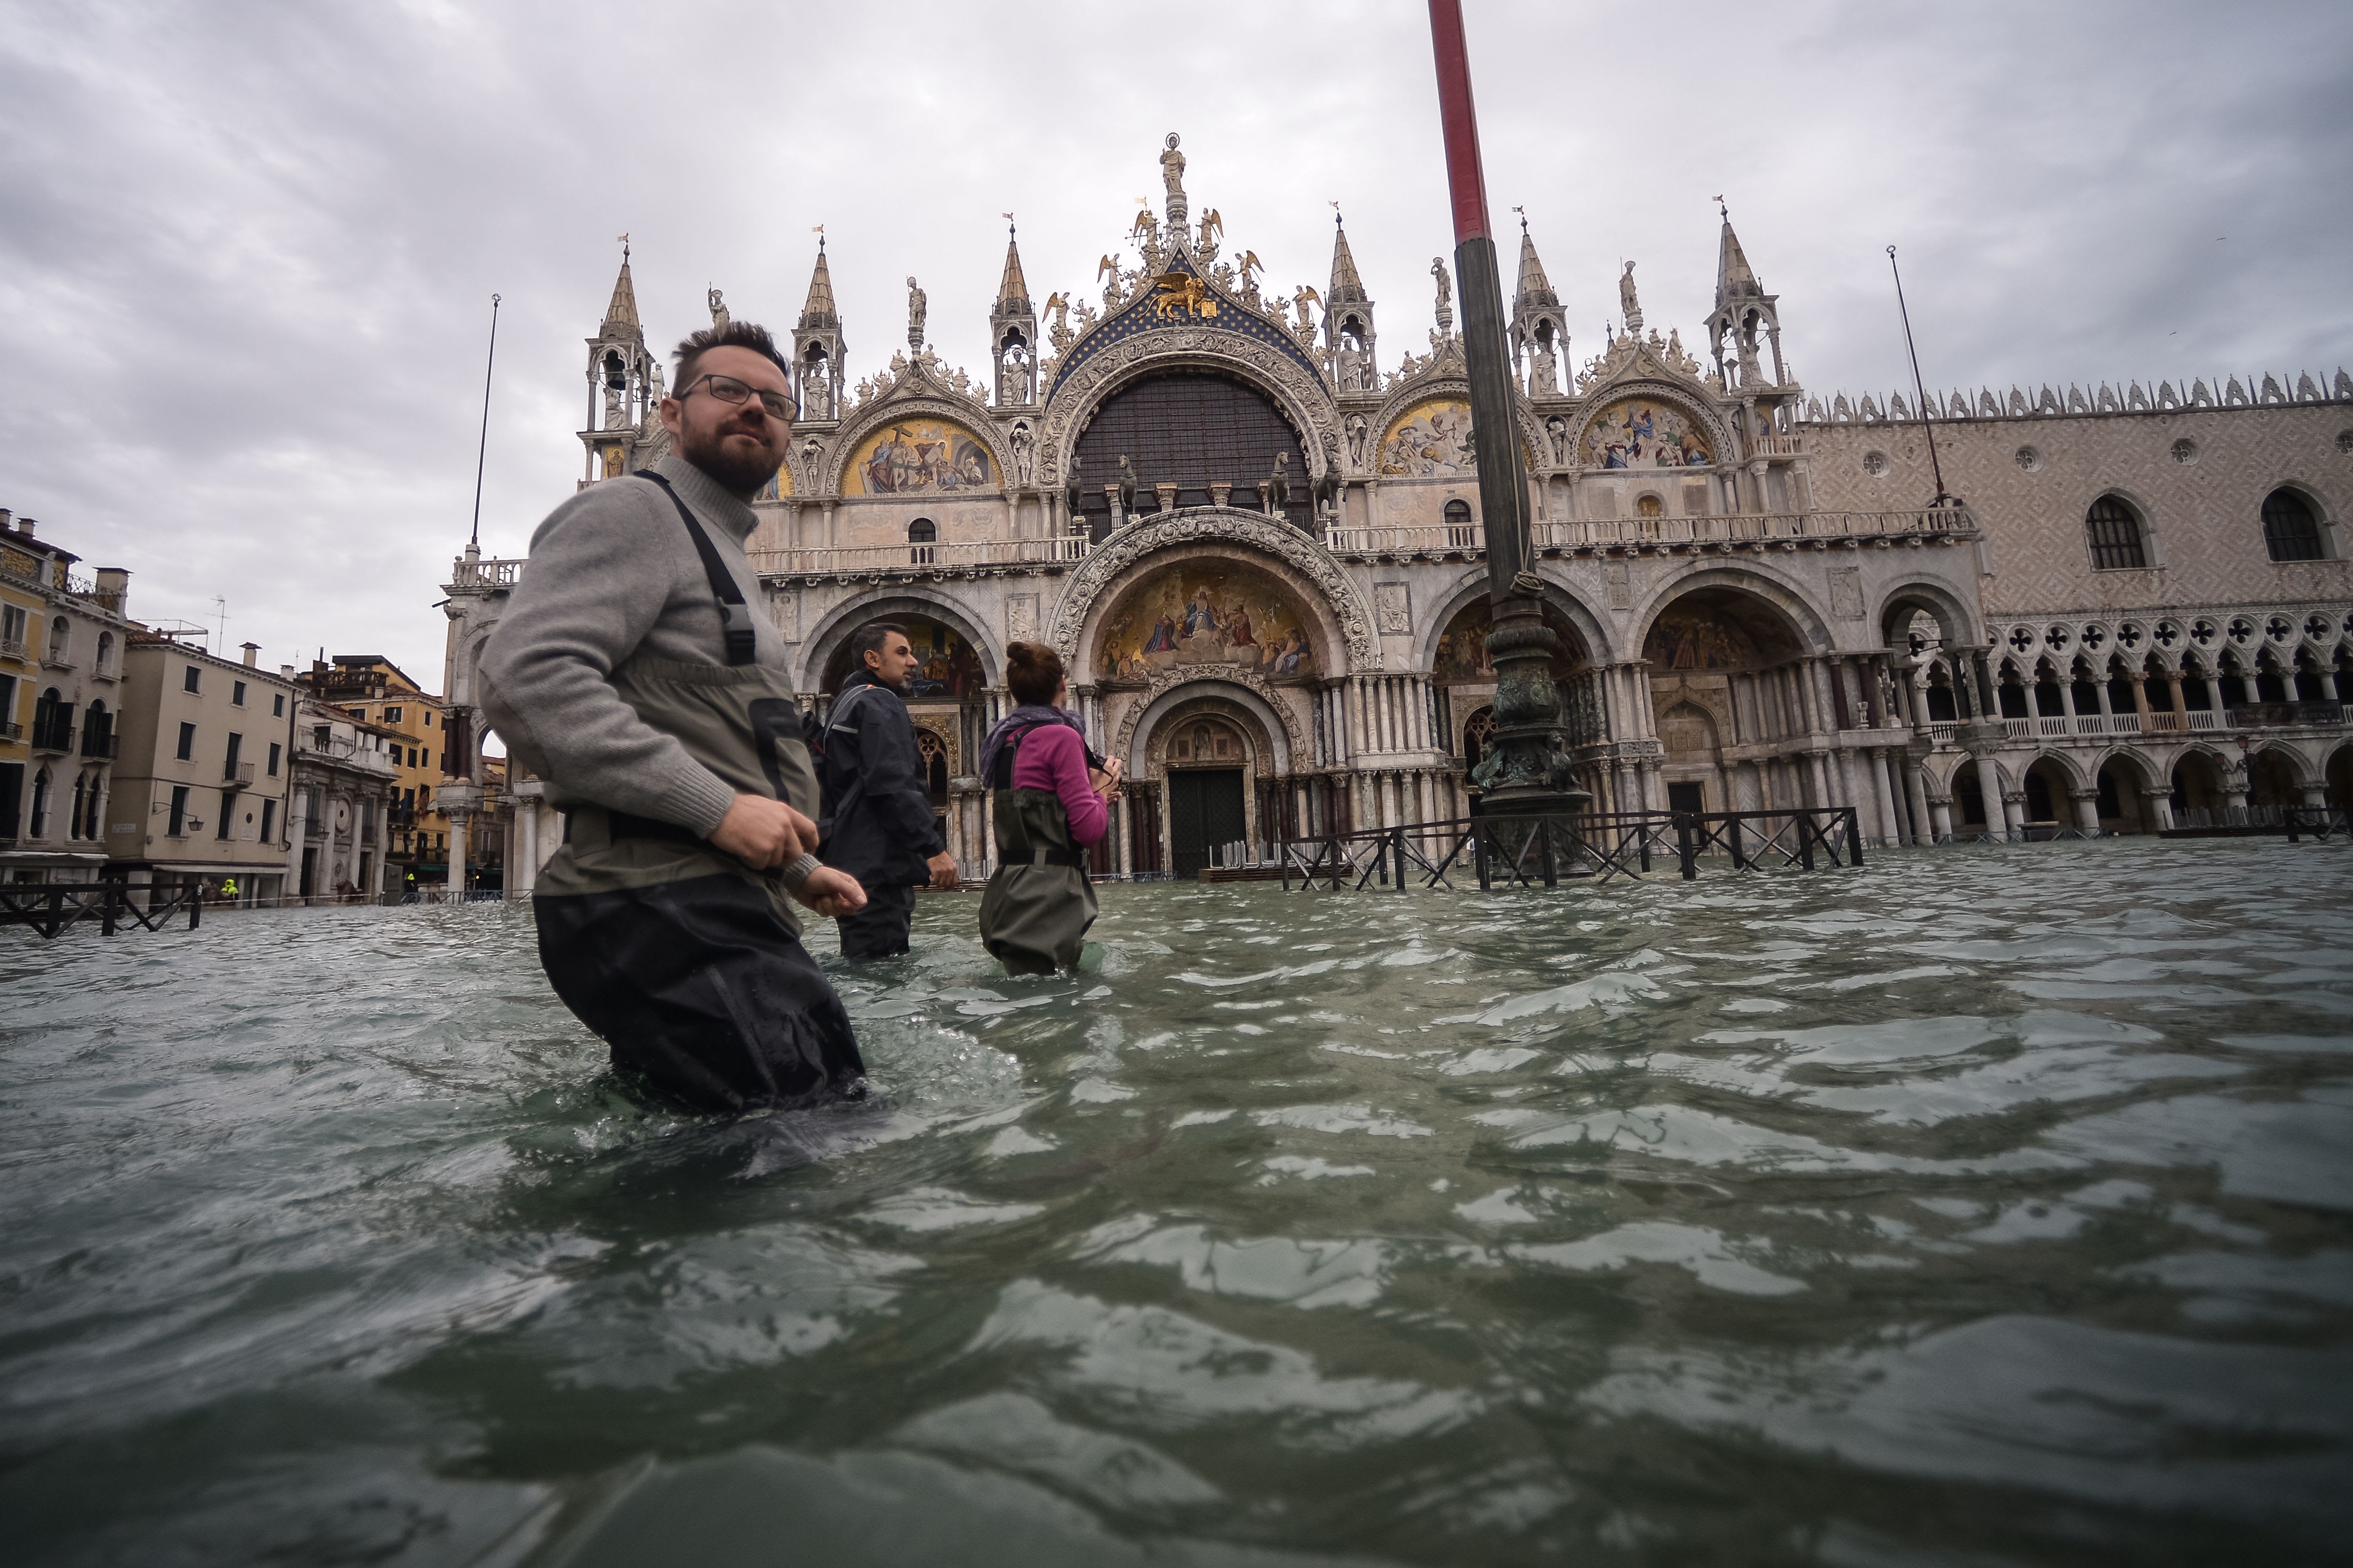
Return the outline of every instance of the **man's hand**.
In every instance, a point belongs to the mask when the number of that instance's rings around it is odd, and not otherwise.
[[[861,885],[847,873],[830,867],[823,867],[813,872],[792,895],[800,903],[822,917],[836,918],[854,913],[865,906],[868,900]]]
[[[784,802],[747,794],[737,794],[718,828],[708,838],[712,845],[757,869],[776,869],[789,864],[804,853],[815,853],[818,837],[814,824],[803,814]]]
[[[944,852],[928,858],[927,866],[931,875],[931,887],[936,889],[952,890],[960,885],[959,872],[953,856]]]

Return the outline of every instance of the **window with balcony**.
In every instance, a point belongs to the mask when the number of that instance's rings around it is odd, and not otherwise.
[[[0,605],[0,655],[20,658],[24,655],[30,617],[26,610],[18,605]]]
[[[2267,552],[2271,561],[2282,563],[2324,559],[2325,553],[2319,520],[2311,503],[2295,490],[2284,487],[2272,491],[2262,503],[2261,514]]]
[[[179,724],[175,760],[192,762],[196,738],[196,725],[193,722],[184,721]]]
[[[2143,525],[2140,517],[2126,502],[2113,495],[2104,495],[2094,502],[2086,513],[2086,531],[2095,570],[2139,569],[2147,566]]]
[[[910,546],[910,562],[913,564],[929,564],[936,560],[935,545],[937,538],[936,523],[927,518],[917,518],[908,525],[907,537]]]
[[[72,749],[75,710],[64,700],[58,688],[51,687],[43,690],[36,701],[31,742],[33,749],[63,752]]]
[[[172,787],[167,817],[167,836],[174,837],[185,837],[186,832],[189,785],[175,785]]]
[[[1443,524],[1447,531],[1449,546],[1459,549],[1473,547],[1474,540],[1472,510],[1467,502],[1459,499],[1447,501],[1442,511]]]
[[[240,758],[242,741],[241,733],[232,732],[228,735],[224,762],[224,778],[232,777],[237,773]]]
[[[201,671],[200,667],[189,665],[185,667],[183,690],[188,693],[201,693]]]
[[[115,755],[115,739],[112,730],[112,716],[103,700],[94,700],[84,712],[81,755],[92,758],[111,758]]]

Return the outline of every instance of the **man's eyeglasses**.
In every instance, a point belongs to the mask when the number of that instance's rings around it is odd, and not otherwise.
[[[714,373],[706,374],[679,389],[673,395],[681,402],[697,388],[707,385],[712,395],[727,404],[741,405],[755,395],[755,389],[736,378]],[[788,422],[797,413],[797,405],[789,393],[758,390],[756,394],[768,416]]]

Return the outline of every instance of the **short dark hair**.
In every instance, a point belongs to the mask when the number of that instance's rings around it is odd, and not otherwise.
[[[770,361],[786,377],[788,387],[793,385],[791,368],[779,351],[770,332],[764,327],[751,321],[732,320],[725,325],[702,329],[683,339],[672,353],[676,364],[675,387],[681,392],[692,383],[701,358],[710,351],[723,346],[747,349]]]
[[[1008,647],[1007,685],[1011,694],[1023,705],[1051,705],[1062,684],[1065,671],[1058,651],[1049,645],[1029,642],[1013,642]]]
[[[903,637],[908,636],[906,626],[897,622],[885,620],[866,623],[852,635],[850,648],[853,664],[862,668],[867,653],[881,651],[888,637],[894,633]]]

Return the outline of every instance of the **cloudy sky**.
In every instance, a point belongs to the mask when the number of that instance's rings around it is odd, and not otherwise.
[[[1326,280],[1335,199],[1377,307],[1383,367],[1428,344],[1432,255],[1451,251],[1425,8],[1415,3],[1120,7],[1079,4],[394,4],[333,5],[0,2],[0,500],[90,563],[132,568],[134,615],[218,624],[275,664],[328,652],[383,652],[438,685],[444,621],[432,606],[470,525],[490,295],[503,294],[480,531],[486,552],[513,555],[580,474],[585,358],[628,232],[648,332],[663,346],[704,322],[703,288],[717,283],[736,315],[789,327],[824,224],[855,377],[877,369],[904,335],[904,277],[922,279],[938,351],[977,370],[1010,209],[1034,292],[1082,289],[1157,181],[1160,137],[1182,132],[1195,211],[1213,205],[1280,286]],[[1791,368],[1813,391],[1887,392],[1906,376],[1883,247],[1897,244],[1932,385],[2179,378],[2353,364],[2353,5],[2115,0],[1921,5],[1792,0],[1660,7],[1466,0],[1492,203],[1525,206],[1583,358],[1599,348],[1620,258],[1634,259],[1650,324],[1694,331],[1711,302],[1719,192],[1782,313]]]

